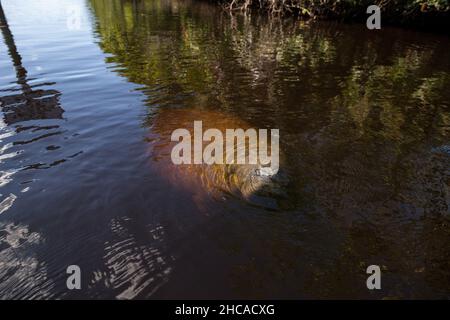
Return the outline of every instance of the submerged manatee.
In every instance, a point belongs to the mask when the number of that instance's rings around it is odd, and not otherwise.
[[[204,196],[217,197],[224,193],[231,194],[257,205],[273,208],[277,208],[276,199],[284,193],[287,178],[283,175],[281,167],[276,174],[269,167],[259,164],[185,164],[175,165],[171,159],[171,150],[179,141],[171,141],[172,132],[182,127],[190,131],[193,142],[194,121],[202,121],[204,133],[207,129],[214,128],[220,130],[225,137],[226,129],[241,129],[245,130],[252,128],[248,123],[237,117],[224,112],[193,109],[160,109],[152,121],[152,133],[150,137],[152,144],[152,164],[163,177],[173,184],[197,194],[200,193]],[[244,146],[235,144],[235,152]],[[203,142],[203,149],[209,142]],[[269,153],[270,151],[270,142],[268,141]],[[280,164],[282,158],[280,153]]]

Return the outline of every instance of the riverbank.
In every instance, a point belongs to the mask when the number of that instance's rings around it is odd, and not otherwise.
[[[422,30],[444,33],[448,33],[450,29],[450,0],[363,0],[359,1],[351,0],[218,0],[229,10],[254,10],[263,11],[273,15],[294,15],[309,19],[327,19],[340,20],[348,22],[364,22],[368,16],[366,10],[369,5],[375,4],[380,7],[383,25],[390,25],[410,27]]]

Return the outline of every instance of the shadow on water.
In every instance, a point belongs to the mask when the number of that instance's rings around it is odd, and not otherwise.
[[[0,5],[0,27],[5,43],[8,48],[8,52],[12,60],[16,72],[17,82],[21,87],[22,94],[11,95],[0,97],[0,106],[4,114],[4,122],[9,125],[22,121],[44,119],[62,119],[62,115],[64,111],[59,104],[59,98],[60,92],[53,90],[34,90],[27,82],[27,72],[22,63],[22,59],[15,44],[14,39],[7,22],[2,6]]]

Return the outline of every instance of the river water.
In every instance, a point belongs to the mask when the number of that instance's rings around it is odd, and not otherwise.
[[[2,117],[0,131],[0,298],[387,298],[450,298],[450,138],[450,39],[446,36],[386,27],[379,31],[368,31],[363,24],[347,25],[331,22],[305,22],[290,18],[278,19],[255,15],[231,14],[202,1],[156,0],[121,1],[117,0],[3,0],[2,4],[8,25],[2,27],[3,40],[0,45],[0,89]],[[172,127],[196,120],[208,121],[212,124],[245,123],[254,128],[276,128],[280,130],[280,171],[284,181],[275,191],[253,201],[212,183],[202,183],[202,172],[192,171],[179,180],[168,163],[167,140]],[[78,264],[82,277],[82,290],[66,289],[66,267]],[[379,265],[382,273],[382,290],[367,290],[367,266]]]

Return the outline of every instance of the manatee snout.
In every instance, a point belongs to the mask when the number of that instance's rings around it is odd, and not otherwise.
[[[277,201],[282,198],[286,197],[286,193],[288,182],[287,175],[282,168],[276,172],[271,172],[269,167],[265,167],[257,165],[234,165],[227,168],[226,173],[227,189],[235,193],[237,193],[248,202],[266,207],[275,208],[277,207]]]

